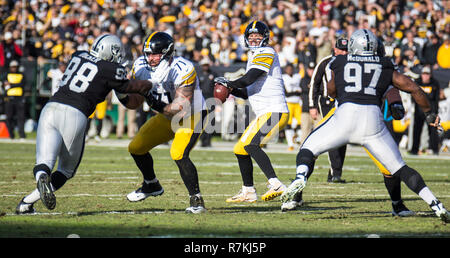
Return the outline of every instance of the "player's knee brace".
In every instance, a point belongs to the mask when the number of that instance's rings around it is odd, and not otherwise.
[[[36,173],[40,171],[44,171],[46,173],[50,176],[51,174],[51,169],[45,164],[39,164],[34,167],[33,172],[34,178],[36,175]]]
[[[411,190],[417,194],[423,189],[426,185],[421,175],[415,170],[405,165],[395,173],[394,172],[394,177],[399,177]]]

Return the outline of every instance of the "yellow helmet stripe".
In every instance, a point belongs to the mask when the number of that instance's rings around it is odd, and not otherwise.
[[[152,38],[157,32],[156,30],[155,32],[154,32],[150,35],[145,43],[144,48],[148,48],[149,46],[150,41]]]
[[[252,29],[256,29],[255,28],[257,21],[254,21],[252,27]]]

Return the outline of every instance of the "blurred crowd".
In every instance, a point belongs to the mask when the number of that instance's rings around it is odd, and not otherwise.
[[[140,54],[143,38],[154,30],[166,31],[175,37],[177,54],[198,62],[204,57],[208,57],[214,65],[227,65],[246,61],[247,57],[242,34],[249,21],[256,19],[266,22],[272,30],[271,45],[279,52],[282,66],[292,63],[301,69],[310,62],[316,62],[330,53],[336,37],[342,34],[350,35],[357,28],[369,28],[384,41],[388,55],[393,56],[405,72],[417,72],[421,65],[429,64],[434,68],[450,68],[450,61],[448,48],[450,29],[449,1],[379,0],[337,0],[333,1],[293,0],[281,1],[231,0],[93,0],[32,0],[28,1],[16,0],[0,0],[1,34],[1,41],[14,42],[22,49],[22,56],[42,62],[48,59],[67,61],[76,49],[88,49],[95,37],[104,32],[117,34],[126,42],[128,59],[132,60]],[[26,10],[22,11],[22,2],[26,2]],[[8,63],[3,61],[0,65],[4,67]]]
[[[271,30],[271,44],[279,54],[281,67],[291,64],[304,76],[308,67],[331,53],[337,37],[344,35],[350,36],[355,29],[366,28],[371,30],[385,43],[386,55],[393,57],[401,71],[416,79],[420,76],[423,67],[427,66],[434,71],[450,69],[450,1],[428,0],[417,1],[413,0],[317,0],[258,1],[254,0],[74,0],[0,0],[0,68],[4,74],[12,60],[37,60],[39,65],[52,60],[62,63],[67,62],[74,51],[81,49],[88,50],[96,37],[106,32],[118,35],[126,46],[128,66],[141,54],[143,39],[153,31],[165,31],[172,35],[176,42],[176,55],[183,56],[197,63],[207,60],[213,66],[228,66],[247,61],[247,50],[244,44],[243,32],[250,21],[257,19],[267,23]],[[22,3],[26,3],[26,9],[22,8]]]

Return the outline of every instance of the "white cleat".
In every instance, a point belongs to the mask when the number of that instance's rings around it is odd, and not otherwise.
[[[306,181],[304,176],[299,176],[301,177],[296,178],[287,188],[283,193],[281,196],[281,201],[282,203],[286,203],[293,200],[294,196],[299,192],[304,189],[304,188],[306,185]]]
[[[23,198],[16,208],[16,214],[31,214],[35,212],[34,206],[33,208],[34,203],[28,203],[24,202],[24,199],[26,198]]]
[[[436,216],[440,218],[443,222],[447,223],[450,222],[450,216],[449,212],[445,209],[440,201],[436,200],[430,204],[431,209],[435,212]]]
[[[298,206],[299,207],[303,205],[303,200],[297,201],[293,200],[291,201],[287,201],[289,202],[282,203],[281,210],[283,212],[295,210]]]
[[[257,201],[257,196],[255,188],[252,188],[243,186],[242,188],[237,195],[234,196],[227,199],[226,200],[227,203],[237,203],[244,202],[253,203]]]

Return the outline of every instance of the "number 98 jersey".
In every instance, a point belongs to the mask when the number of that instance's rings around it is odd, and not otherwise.
[[[340,55],[332,58],[329,64],[329,68],[333,71],[335,76],[334,80],[336,88],[336,98],[339,104],[349,102],[366,105],[376,105],[381,106],[383,96],[390,85],[392,85],[392,74],[397,68],[391,59],[387,57],[371,56]]]
[[[126,70],[122,65],[115,63],[99,59],[91,55],[86,51],[76,51],[68,64],[60,83],[58,91],[50,98],[49,102],[57,102],[69,105],[79,110],[88,117],[95,109],[97,104],[104,101],[109,92],[113,89],[122,92],[127,86]]]

